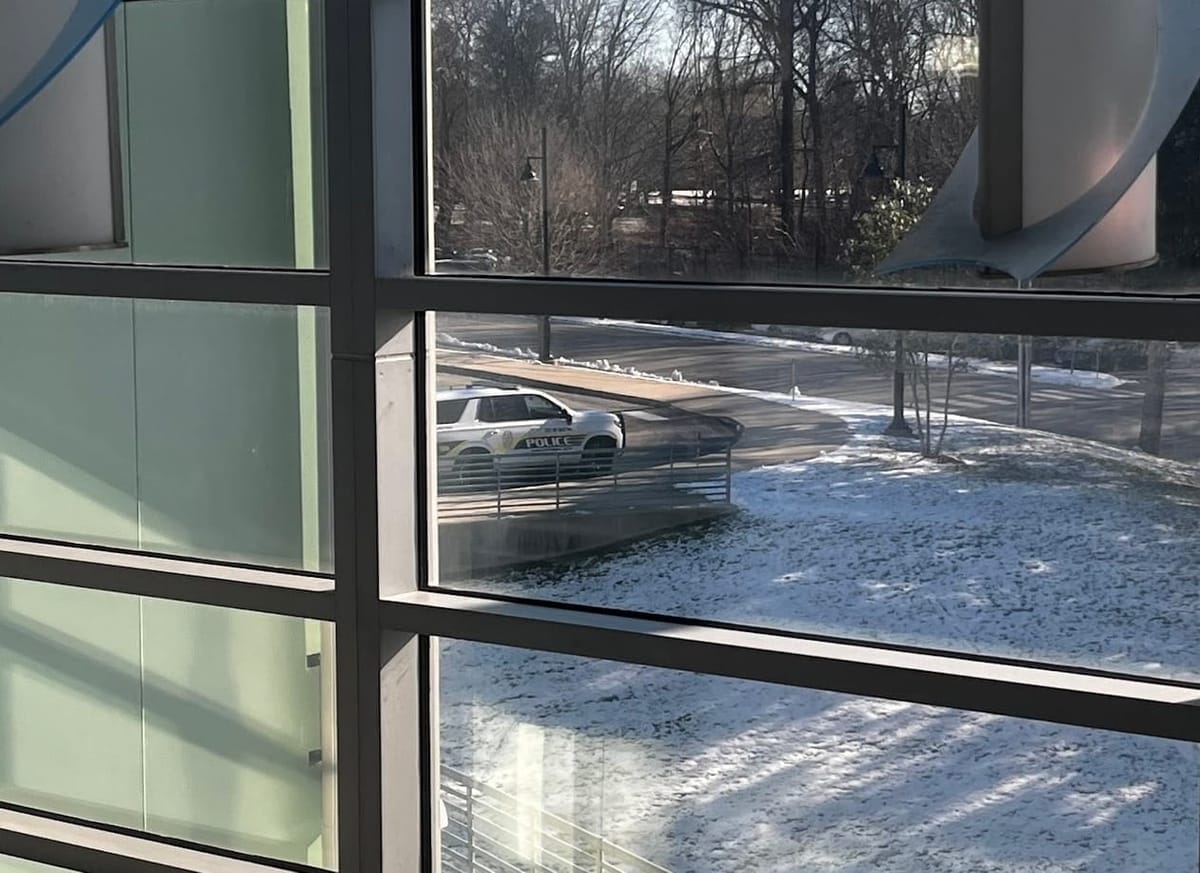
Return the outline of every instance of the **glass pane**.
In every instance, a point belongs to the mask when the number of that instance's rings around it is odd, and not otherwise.
[[[0,294],[0,528],[3,532],[295,568],[328,569],[332,566],[329,501],[328,326],[325,312],[306,308],[163,302]]]
[[[431,3],[434,259],[436,273],[627,277],[722,282],[880,283],[1012,287],[1012,279],[983,274],[992,240],[1020,231],[1025,242],[1000,260],[1029,264],[1011,275],[1052,286],[1102,289],[1192,287],[1198,254],[1194,196],[1200,103],[1162,74],[1190,63],[1187,40],[1157,39],[1183,22],[1116,3],[1100,12],[1088,3],[1034,3],[1023,17],[1014,4],[994,4],[992,27],[980,29],[975,4],[953,0],[883,3],[862,0],[790,7],[775,2],[714,4],[705,0],[479,4],[457,0]],[[901,272],[877,274],[889,254],[935,213],[946,221],[918,256],[900,258]],[[1105,192],[1080,218],[1048,227],[1097,189]],[[981,39],[992,39],[991,66],[980,68]],[[978,125],[980,150],[968,144]]]
[[[0,855],[0,873],[70,873],[66,869],[38,863],[12,857]]]
[[[8,120],[0,116],[0,215],[0,254],[59,259],[142,263],[312,268],[326,264],[322,7],[321,0],[148,0],[118,5],[103,28],[56,74],[52,65],[39,80],[49,83]],[[64,0],[10,0],[0,15],[0,55],[18,59],[0,66],[0,104],[37,60],[60,55],[76,45],[52,41],[77,4]],[[102,14],[112,3],[80,3],[80,9],[98,5]]]
[[[1195,745],[923,706],[461,642],[441,641],[441,851],[445,871],[493,870],[754,871],[1006,871],[1010,870],[1177,871],[1196,869],[1200,820],[1200,773]]]
[[[438,314],[438,389],[461,398],[513,396],[529,385],[568,407],[570,416],[506,424],[482,419],[469,403],[462,420],[437,428],[440,584],[453,588],[1055,662],[1200,681],[1194,602],[1197,553],[1200,351],[1191,344],[912,332],[903,337],[902,436],[895,425],[895,333],[833,326],[658,324],[555,317],[550,325],[554,365],[538,363],[535,317]],[[1028,361],[1028,401],[1022,414],[1019,358]]]
[[[0,711],[4,712],[0,753],[0,800],[277,858],[332,865],[334,859],[323,852],[321,836],[332,823],[333,768],[327,721],[333,716],[325,689],[332,629],[318,622],[10,580],[0,582]]]

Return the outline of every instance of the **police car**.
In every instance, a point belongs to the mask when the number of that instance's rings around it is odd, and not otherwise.
[[[441,391],[437,395],[437,436],[440,475],[464,485],[514,480],[512,475],[545,470],[561,473],[601,474],[611,471],[615,457],[625,447],[625,424],[622,415],[599,410],[575,411],[550,395],[533,389],[472,386]]]

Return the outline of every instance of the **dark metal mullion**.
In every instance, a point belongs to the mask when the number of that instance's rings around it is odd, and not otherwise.
[[[437,311],[682,320],[725,320],[733,311],[741,321],[890,329],[1200,341],[1200,297],[1120,293],[877,288],[697,284],[584,279],[439,277],[389,278],[379,282],[380,302],[398,309]]]
[[[422,592],[391,599],[385,604],[383,618],[388,627],[400,631],[584,657],[858,695],[1200,743],[1200,689],[1189,684],[1118,677],[1038,665],[1018,665],[950,654],[932,654],[868,645],[784,636],[765,631],[712,628],[676,621],[609,615],[566,607],[536,606],[462,595]]]
[[[415,587],[422,590],[437,580],[436,470],[437,455],[433,414],[436,391],[436,315],[415,310],[413,315],[414,483],[414,515],[416,551]],[[414,735],[408,745],[416,751],[418,768],[419,840],[415,859],[412,850],[395,859],[405,866],[429,873],[441,870],[440,791],[440,662],[437,641],[426,635],[417,635],[408,645],[416,650],[417,678],[415,691],[404,704],[416,703],[416,717],[398,725]],[[432,181],[432,106],[429,35],[431,18],[428,0],[410,0],[408,46],[411,62],[408,85],[411,102],[411,166],[406,168],[412,196],[408,197],[412,272],[418,275],[427,274],[434,258]],[[401,720],[395,715],[389,715],[391,725]],[[398,776],[394,766],[390,778]]]
[[[374,180],[373,176],[371,0],[325,0],[325,38],[331,316],[335,591],[335,664],[338,869],[360,873],[378,873],[382,870],[381,679],[375,419]]]
[[[292,271],[203,267],[138,266],[131,265],[19,261],[0,258],[0,292],[205,302],[319,306],[327,306],[330,300],[330,276],[322,271]]]
[[[198,604],[324,620],[333,617],[332,581],[324,575],[200,561],[177,557],[0,536],[0,577],[166,599]]]
[[[0,803],[0,859],[11,857],[52,865],[76,873],[285,873],[319,873],[319,869],[300,863],[269,859],[176,838],[142,832],[120,826],[88,821],[75,817],[24,808],[13,804]]]

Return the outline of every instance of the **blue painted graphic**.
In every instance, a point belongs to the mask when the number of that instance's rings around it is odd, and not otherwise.
[[[28,103],[52,80],[87,43],[119,5],[120,0],[76,0],[75,8],[70,13],[61,30],[41,57],[8,94],[0,93],[0,126]]]

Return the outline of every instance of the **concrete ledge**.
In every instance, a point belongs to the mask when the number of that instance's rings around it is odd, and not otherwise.
[[[732,504],[720,504],[625,510],[600,513],[574,512],[539,512],[496,518],[443,519],[439,525],[440,576],[445,581],[464,579],[485,570],[493,570],[601,550],[673,529],[722,517],[736,511]]]

